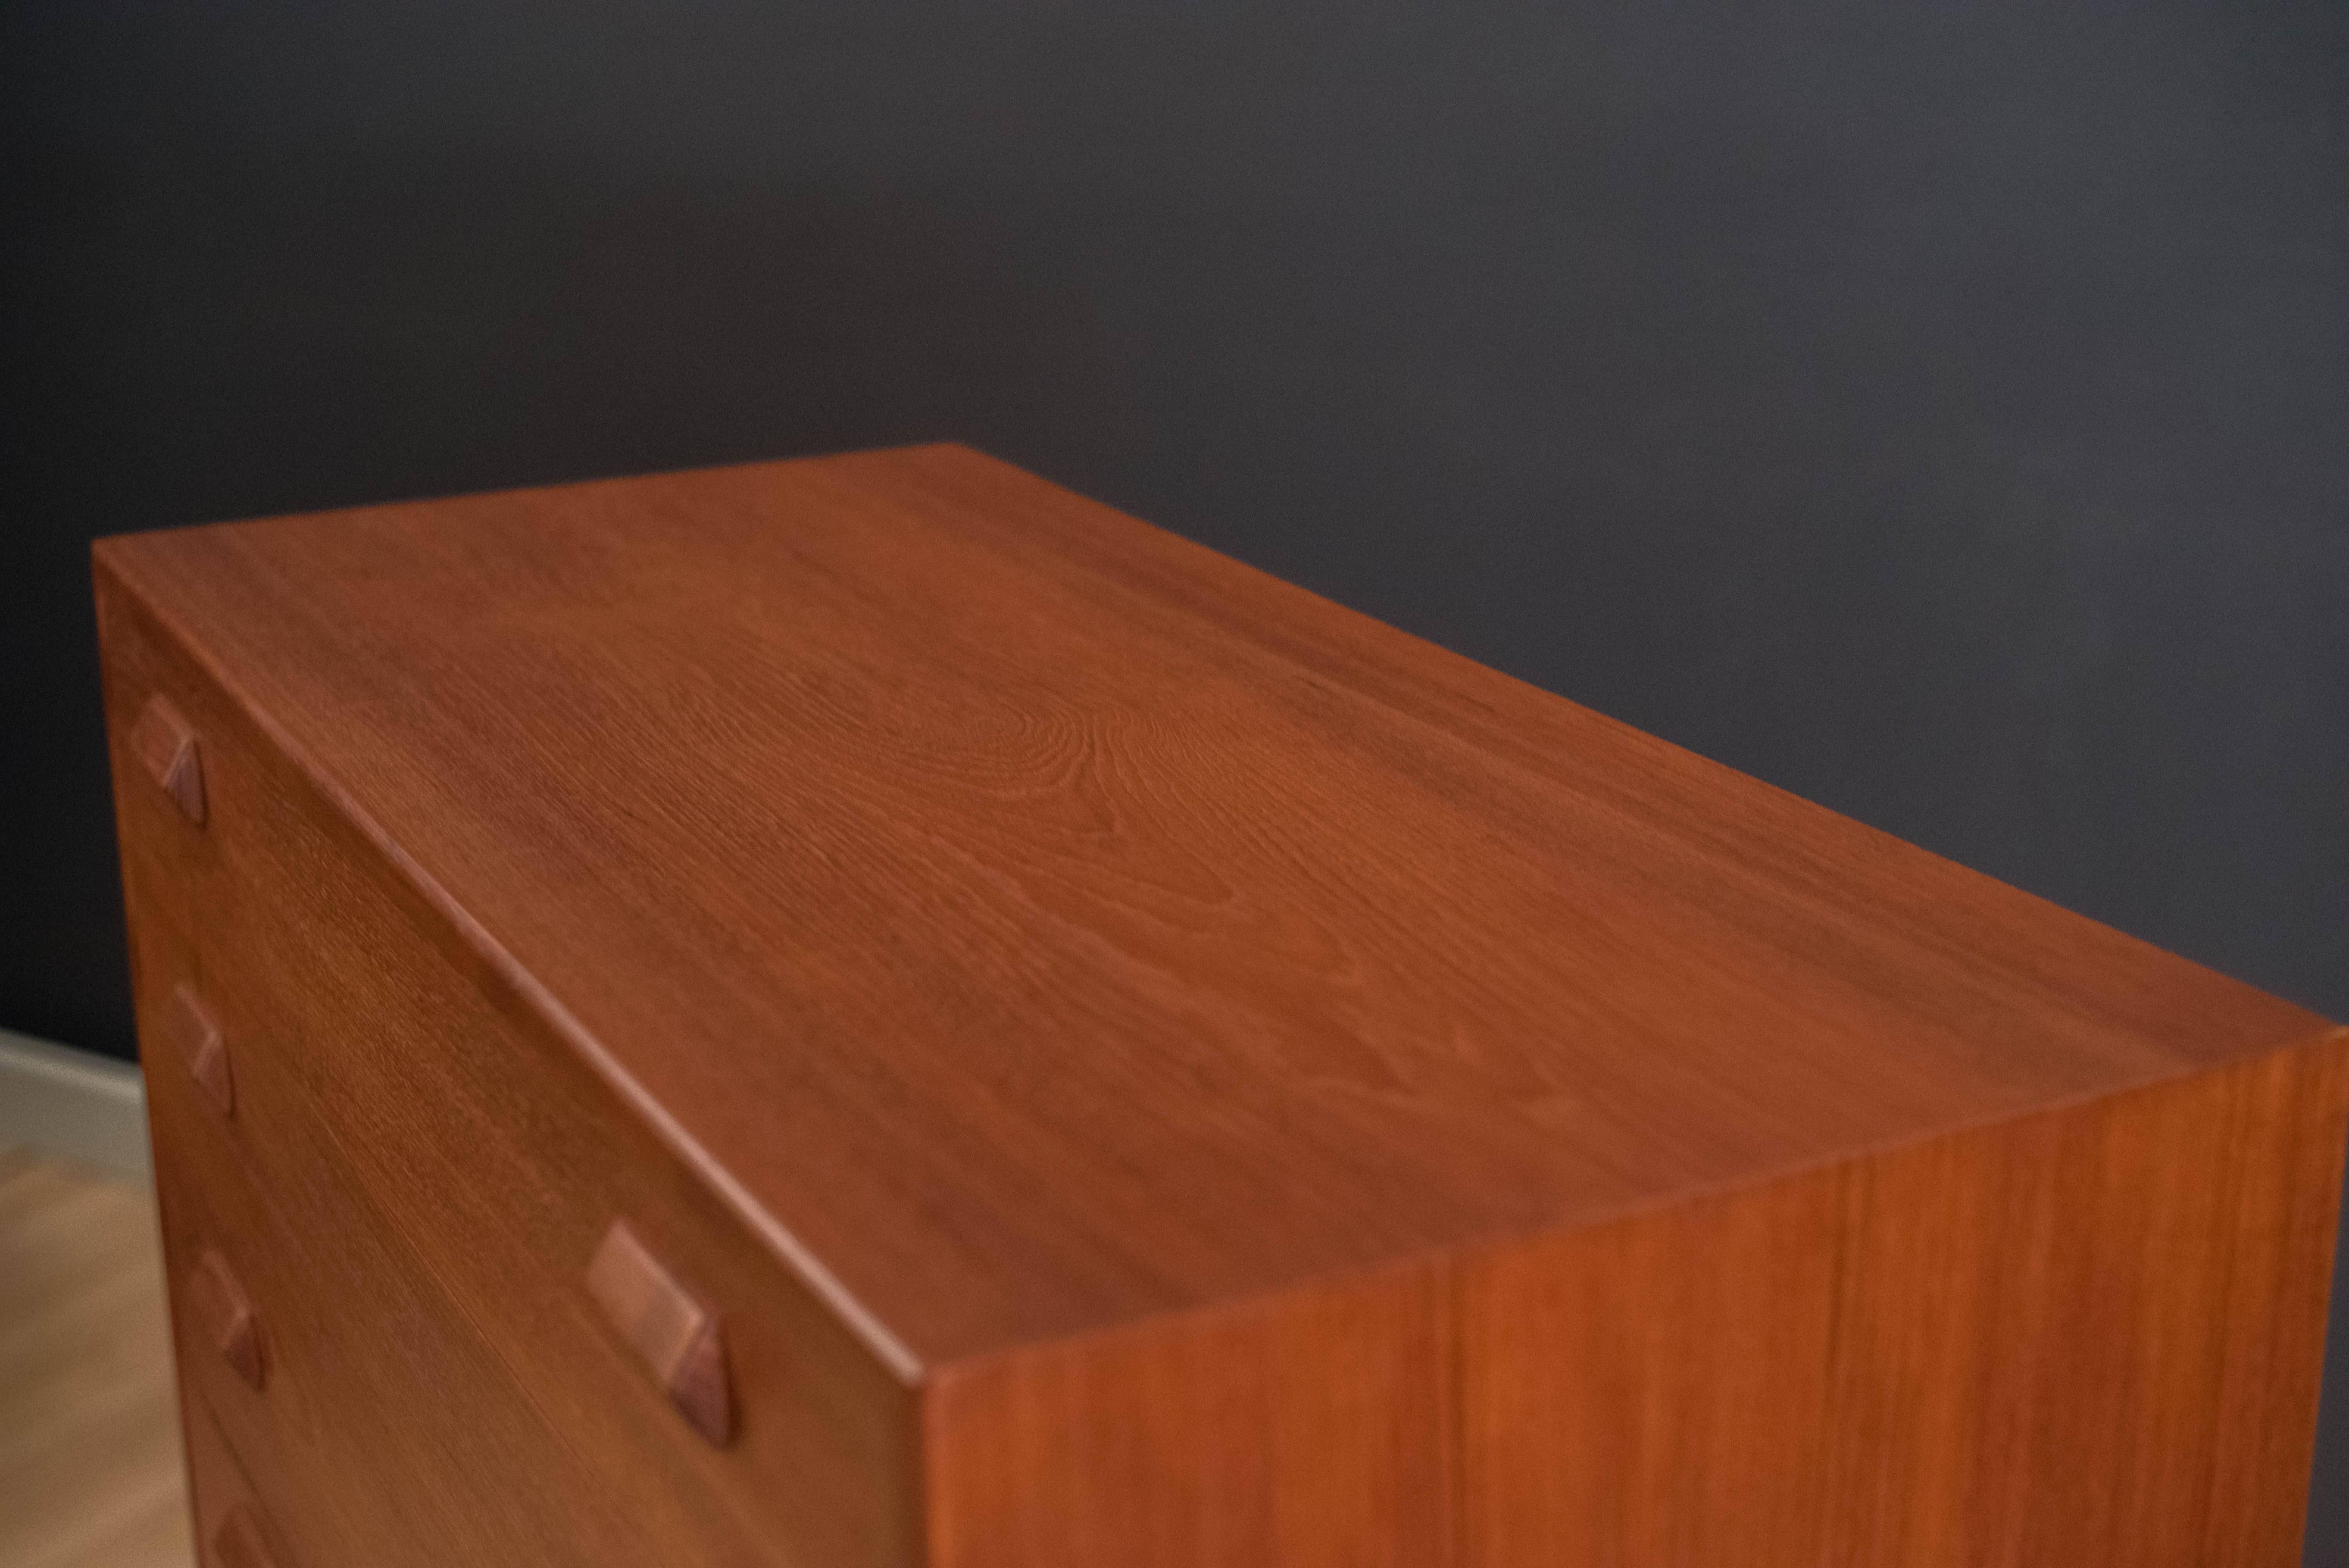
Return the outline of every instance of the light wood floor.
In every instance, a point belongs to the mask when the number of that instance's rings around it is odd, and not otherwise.
[[[80,1170],[0,1146],[0,1568],[193,1568],[154,1202],[143,1185]]]

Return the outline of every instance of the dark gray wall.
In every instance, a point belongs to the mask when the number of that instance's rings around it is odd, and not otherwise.
[[[2335,5],[1580,5],[832,6],[75,4],[0,13],[5,538],[0,538],[2,1024],[122,1053],[130,1049],[83,562],[91,535],[242,514],[944,436],[963,438],[1415,631],[2339,1017],[2349,1008],[2349,11]],[[2311,1562],[2349,1561],[2349,1402],[2337,1373]]]

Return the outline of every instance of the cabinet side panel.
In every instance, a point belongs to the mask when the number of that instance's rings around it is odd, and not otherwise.
[[[1443,1568],[1456,1562],[1455,1409],[1447,1276],[1423,1268],[1349,1287],[1311,1290],[1237,1308],[1147,1322],[946,1372],[930,1387],[925,1408],[933,1568]]]
[[[1465,1532],[1471,1564],[1640,1564],[1682,1563],[1816,1567],[1827,1432],[1826,1402],[1835,1325],[1837,1178],[1829,1171],[1530,1244],[1465,1265],[1461,1278]]]
[[[2340,1033],[2308,1047],[1517,1249],[1464,1267],[1461,1283],[1464,1502],[1471,1564],[1875,1563],[2015,1565],[2064,1562],[2287,1568],[2296,1561],[2313,1442],[2349,1081]]]
[[[1835,1561],[2296,1564],[2313,1446],[2342,1153],[2344,1039],[2338,1036],[2313,1047],[1855,1167],[1842,1192],[1848,1241],[1836,1367],[1829,1545]]]

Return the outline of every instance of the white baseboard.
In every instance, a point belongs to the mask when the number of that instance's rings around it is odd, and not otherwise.
[[[144,1178],[151,1169],[141,1074],[135,1066],[87,1052],[57,1046],[0,1029],[0,1144],[24,1144],[100,1169]]]

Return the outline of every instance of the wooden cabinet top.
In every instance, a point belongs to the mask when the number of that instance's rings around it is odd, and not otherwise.
[[[933,447],[361,509],[105,541],[98,571],[188,648],[348,822],[416,885],[450,945],[503,976],[729,1203],[901,1370],[1561,1228],[2306,1042],[2329,1026],[2297,1008],[961,448]]]

